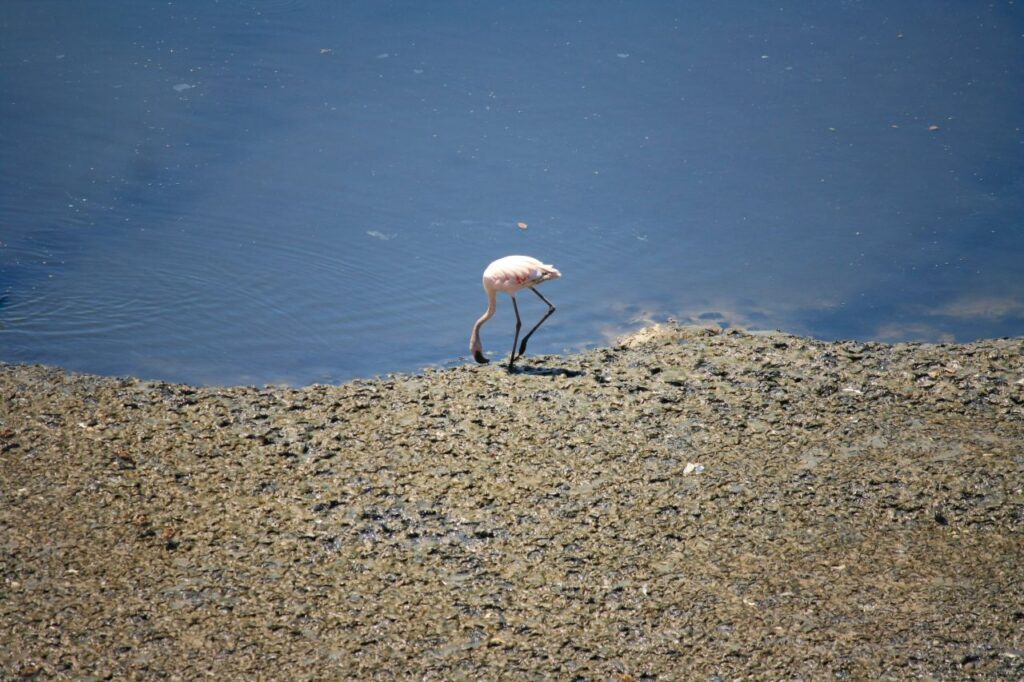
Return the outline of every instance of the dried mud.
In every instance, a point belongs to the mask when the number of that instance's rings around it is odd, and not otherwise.
[[[0,678],[199,678],[643,679],[1024,678],[1024,338],[955,345],[828,343],[779,334],[761,335],[666,326],[649,330],[620,346],[572,356],[529,358],[514,375],[496,364],[308,388],[205,388],[71,374],[44,366],[0,366]]]

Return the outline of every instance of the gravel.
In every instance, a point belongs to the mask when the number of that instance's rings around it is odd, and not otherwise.
[[[661,679],[1024,678],[1024,338],[989,340],[963,345],[828,343],[800,337],[664,325],[648,329],[613,347],[576,355],[529,357],[513,375],[497,363],[307,388],[200,387],[68,373],[56,368],[0,364],[0,678],[349,678],[637,680]]]

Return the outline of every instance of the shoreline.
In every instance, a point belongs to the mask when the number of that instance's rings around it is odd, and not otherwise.
[[[67,373],[55,367],[0,365],[0,677],[347,677],[663,679],[694,677],[1024,677],[1024,489],[1024,337],[949,344],[826,342],[788,335],[655,324],[614,346],[571,355],[527,357],[514,375],[495,363],[305,387],[205,387]]]

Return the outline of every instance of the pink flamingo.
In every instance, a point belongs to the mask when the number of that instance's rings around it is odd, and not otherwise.
[[[516,321],[515,334],[508,368],[511,372],[515,360],[523,355],[530,337],[551,314],[555,312],[555,306],[541,294],[534,287],[546,281],[559,278],[562,274],[551,265],[544,264],[536,259],[525,256],[509,256],[493,261],[483,272],[483,285],[488,297],[488,308],[473,326],[470,342],[470,350],[478,364],[490,362],[483,353],[480,337],[480,327],[494,315],[496,308],[496,295],[498,291],[506,292],[510,296],[515,311]],[[516,300],[516,293],[525,287],[532,291],[548,305],[548,311],[523,339],[517,356],[516,347],[521,326],[521,321]]]

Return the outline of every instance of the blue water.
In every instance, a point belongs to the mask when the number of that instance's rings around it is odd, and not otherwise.
[[[617,333],[666,317],[835,338],[941,341],[1024,334],[1024,3],[926,2],[430,2],[84,2],[8,0],[0,4],[0,361],[52,363],[76,370],[211,384],[324,382],[466,362],[469,328],[486,306],[479,275],[491,259],[520,252],[554,264],[564,277],[543,287],[559,310],[531,340],[532,353],[564,352],[604,344]],[[498,315],[484,327],[484,345],[496,360],[511,347],[512,306],[500,299]],[[545,309],[529,295],[520,304],[527,325]]]

